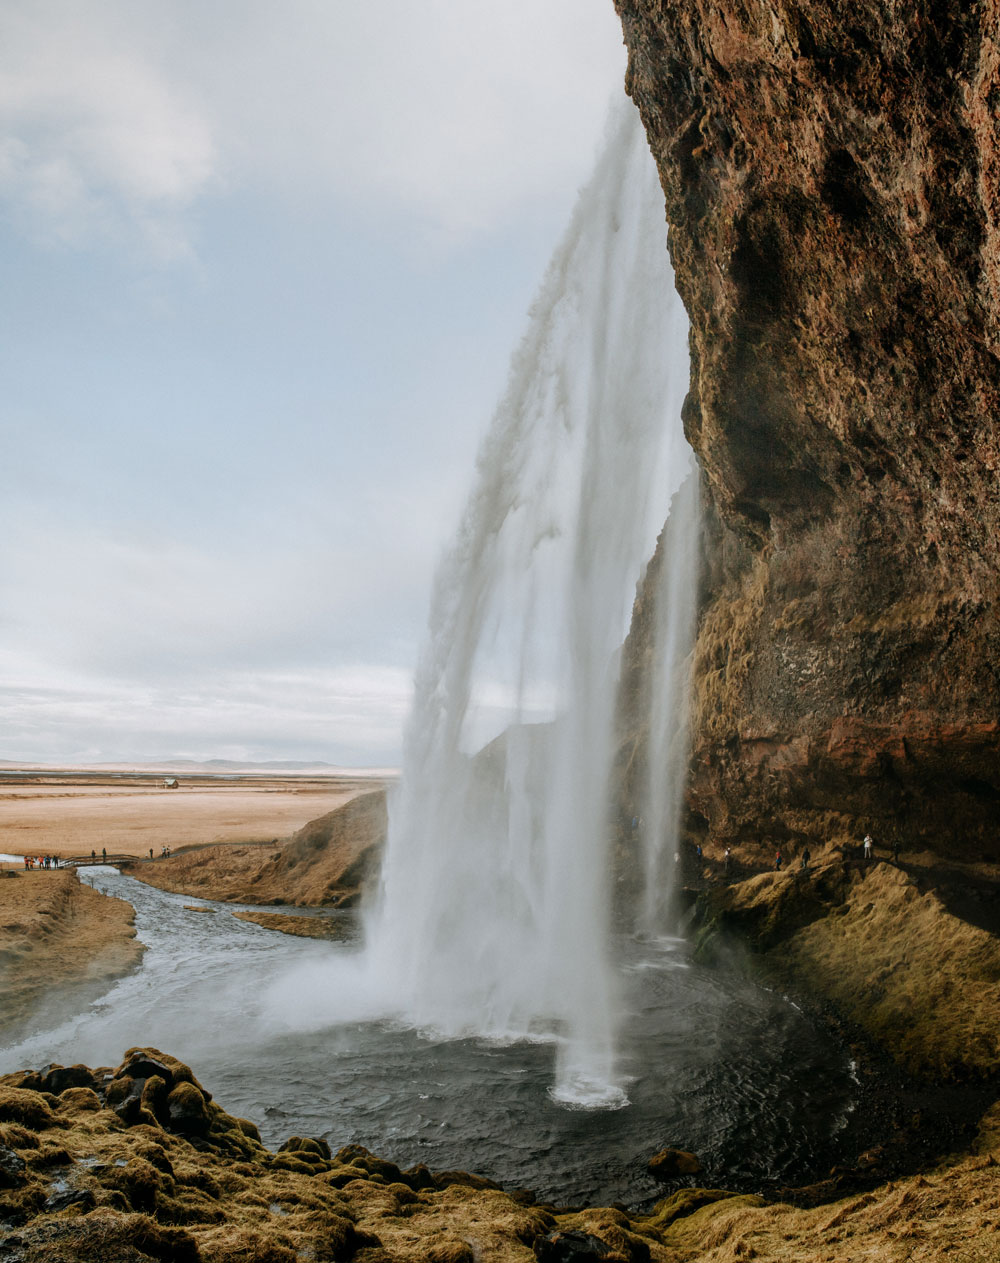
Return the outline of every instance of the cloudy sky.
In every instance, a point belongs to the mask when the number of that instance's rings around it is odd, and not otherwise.
[[[0,0],[0,405],[4,440],[0,508],[0,759],[59,761],[197,757],[314,759],[351,765],[395,763],[434,564],[459,511],[476,451],[549,251],[592,164],[610,99],[621,91],[625,55],[611,0],[383,0],[377,5],[334,0],[97,0]]]

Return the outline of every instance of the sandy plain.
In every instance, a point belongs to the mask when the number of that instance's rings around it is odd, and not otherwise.
[[[204,774],[178,775],[178,788],[164,788],[165,774],[73,770],[6,773],[0,780],[0,853],[50,855],[68,858],[106,850],[111,855],[159,856],[164,845],[174,849],[193,844],[267,842],[285,838],[307,823],[362,793],[386,784],[386,778],[368,773],[319,775]]]

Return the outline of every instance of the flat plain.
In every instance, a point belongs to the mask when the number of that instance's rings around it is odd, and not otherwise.
[[[378,773],[282,774],[239,774],[126,772],[78,769],[4,772],[0,780],[0,853],[74,857],[106,849],[109,855],[159,856],[164,845],[173,849],[195,844],[266,842],[286,838],[312,819],[331,811],[359,793],[383,786],[390,777]],[[176,777],[177,788],[165,788],[165,781]]]

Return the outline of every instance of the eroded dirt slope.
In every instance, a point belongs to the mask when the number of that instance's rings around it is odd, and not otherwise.
[[[121,900],[101,894],[81,882],[73,870],[37,870],[0,878],[0,1034],[7,1036],[31,1014],[58,1013],[71,1004],[78,1008],[90,997],[139,963],[144,947],[135,937],[133,908]]]
[[[162,860],[125,866],[123,871],[159,888],[204,898],[248,903],[346,907],[357,902],[364,884],[377,870],[387,826],[385,792],[380,790],[360,795],[306,825],[285,842],[270,846],[216,846],[185,849]]]

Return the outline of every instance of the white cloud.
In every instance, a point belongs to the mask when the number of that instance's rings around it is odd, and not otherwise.
[[[6,598],[0,628],[5,644],[87,672],[116,673],[126,678],[182,678],[192,664],[239,664],[248,668],[270,661],[294,666],[358,654],[366,641],[373,655],[389,653],[396,638],[413,643],[420,631],[414,606],[429,583],[431,558],[423,553],[419,528],[413,540],[353,539],[314,534],[295,545],[284,539],[271,545],[255,540],[206,540],[204,546],[177,539],[138,538],[73,521],[13,514],[7,519],[0,580]]]
[[[145,50],[123,7],[112,2],[94,10],[54,0],[36,0],[31,6],[8,4],[0,13],[0,109],[7,133],[0,139],[0,193],[23,225],[37,236],[53,236],[71,244],[94,237],[107,239],[129,224],[159,253],[170,255],[185,246],[178,216],[209,187],[218,161],[209,123],[181,77]]]
[[[559,220],[588,171],[608,99],[619,88],[625,63],[611,0],[435,0],[345,4],[321,0],[169,0],[0,0],[0,215],[35,241],[83,249],[96,244],[162,263],[191,253],[203,211],[206,242],[223,243],[223,266],[147,277],[153,300],[132,303],[119,270],[102,254],[69,268],[29,250],[17,262],[22,300],[8,351],[17,373],[7,392],[7,493],[1,511],[0,695],[9,757],[204,755],[315,757],[383,762],[395,758],[435,555],[459,505],[459,459],[492,406],[482,384],[506,359],[487,322],[466,333],[440,317],[465,274],[496,312],[490,277],[543,225]],[[343,318],[363,331],[346,355],[323,357]],[[463,248],[442,267],[424,263],[427,245]],[[441,339],[409,340],[410,321],[442,326]],[[399,277],[400,241],[412,251],[412,276]],[[357,251],[356,277],[338,253]],[[307,263],[281,253],[293,241]],[[240,323],[251,305],[262,319]],[[310,319],[283,321],[292,308]]]
[[[1,758],[102,761],[167,757],[263,759],[286,758],[339,762],[349,765],[391,765],[398,759],[400,732],[412,695],[409,673],[395,668],[348,665],[305,672],[253,671],[195,672],[179,686],[150,685],[62,671],[55,677],[39,661],[0,653],[0,705],[5,717]]]
[[[566,184],[582,179],[608,96],[620,82],[625,60],[610,0],[478,0],[332,5],[326,0],[299,0],[284,7],[262,0],[208,6],[184,0],[165,7],[150,0],[105,0],[93,7],[65,0],[34,0],[30,6],[9,1],[0,10],[0,108],[8,127],[0,142],[0,194],[23,226],[71,242],[117,234],[126,226],[159,255],[175,253],[186,245],[184,211],[213,190],[248,187],[326,213],[337,203],[371,214],[406,214],[416,235],[463,237],[495,228],[527,205],[565,196]]]

